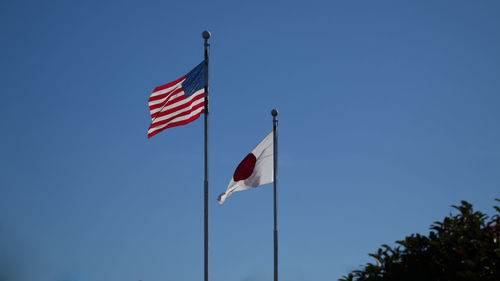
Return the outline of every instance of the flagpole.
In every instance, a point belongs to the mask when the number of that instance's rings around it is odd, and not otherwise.
[[[278,150],[277,134],[278,120],[277,121],[278,110],[274,108],[271,112],[273,119],[273,172],[274,194],[274,281],[278,281],[278,240],[277,217],[277,172],[278,168],[277,164]]]
[[[208,274],[208,195],[209,191],[208,174],[208,117],[209,113],[208,92],[209,70],[209,45],[208,40],[211,36],[211,33],[206,30],[201,34],[204,39],[204,75],[205,81],[204,90],[205,94],[204,103],[204,281],[209,281]]]

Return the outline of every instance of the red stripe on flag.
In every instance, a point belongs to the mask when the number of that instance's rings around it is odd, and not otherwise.
[[[161,86],[156,87],[154,90],[152,95],[154,95],[155,92],[163,90],[167,88],[171,87],[180,82],[187,77],[185,76],[182,77],[174,81]]]
[[[155,135],[159,133],[168,128],[170,128],[176,126],[184,125],[189,123],[197,119],[202,114],[200,113],[204,113],[204,109],[202,109],[199,113],[185,120],[171,123],[161,129],[155,131],[150,134],[148,134],[148,138],[150,138]]]

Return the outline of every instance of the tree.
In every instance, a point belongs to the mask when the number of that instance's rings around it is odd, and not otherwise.
[[[338,281],[400,281],[404,280],[417,281],[500,281],[500,229],[498,229],[500,221],[500,207],[494,206],[496,214],[490,217],[478,211],[473,211],[472,205],[463,200],[460,206],[453,206],[459,213],[445,218],[442,222],[435,222],[430,226],[431,231],[428,236],[413,234],[400,241],[396,241],[397,246],[393,248],[384,244],[375,254],[368,254],[376,260],[376,264],[369,263],[361,270],[356,270],[343,277]]]

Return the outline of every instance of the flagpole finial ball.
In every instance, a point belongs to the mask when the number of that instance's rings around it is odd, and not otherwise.
[[[271,112],[272,116],[276,117],[278,114],[278,110],[277,109],[273,109]]]
[[[205,39],[209,39],[211,37],[211,33],[208,31],[206,30],[202,32],[202,37]]]

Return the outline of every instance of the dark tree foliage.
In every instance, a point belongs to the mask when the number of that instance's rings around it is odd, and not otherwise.
[[[460,206],[452,206],[460,212],[456,215],[447,217],[441,222],[436,222],[430,227],[431,231],[428,236],[416,234],[407,237],[403,240],[396,242],[398,246],[392,248],[384,244],[377,252],[369,255],[376,260],[376,264],[369,263],[361,270],[355,270],[338,281],[400,281],[404,280],[427,281],[500,281],[500,207],[494,206],[496,214],[490,217],[478,211],[473,211],[472,205],[463,200]]]

